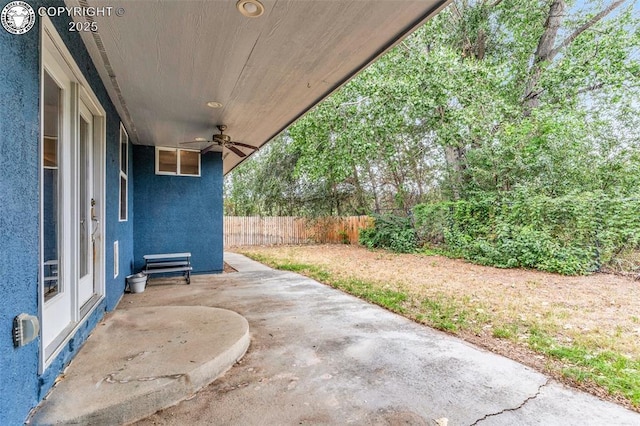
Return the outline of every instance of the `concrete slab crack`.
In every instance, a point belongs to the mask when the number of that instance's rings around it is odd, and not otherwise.
[[[533,395],[525,399],[521,404],[516,407],[512,408],[507,408],[498,412],[488,414],[477,420],[469,426],[475,426],[481,422],[491,417],[497,416],[507,412],[516,411],[520,409],[530,401],[536,399],[539,395],[542,389],[549,384],[551,379],[548,378],[544,383],[539,386],[537,392]]]
[[[151,381],[161,379],[170,379],[177,380],[185,376],[185,374],[179,373],[177,374],[159,375],[157,376],[143,377],[127,379],[116,379],[113,374],[107,375],[103,380],[107,383],[115,384],[116,383],[123,384],[131,382],[140,381]]]

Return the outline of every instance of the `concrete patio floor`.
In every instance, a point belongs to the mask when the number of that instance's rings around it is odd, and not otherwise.
[[[162,316],[161,307],[214,307],[237,312],[248,320],[251,344],[244,358],[215,381],[176,405],[140,420],[137,425],[291,425],[296,424],[453,425],[640,425],[640,414],[562,385],[527,367],[411,321],[294,273],[273,270],[237,254],[227,253],[224,259],[240,272],[211,276],[194,276],[189,287],[174,279],[151,284],[143,294],[126,294],[115,313],[126,314],[150,308]],[[56,388],[50,397],[64,400],[72,396]],[[154,365],[149,365],[146,377],[155,377]],[[110,351],[123,351],[115,341]],[[67,374],[76,367],[76,359]]]
[[[100,425],[115,425],[133,422],[189,397],[217,378],[243,356],[250,344],[248,323],[242,316],[227,310],[201,306],[151,306],[117,310],[102,321],[59,380],[56,386],[39,406],[30,420],[33,425],[65,424]]]

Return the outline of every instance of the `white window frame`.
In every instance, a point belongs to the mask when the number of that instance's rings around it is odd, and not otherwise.
[[[124,125],[120,122],[119,141],[119,174],[118,176],[119,198],[118,210],[119,222],[124,222],[128,221],[128,209],[129,205],[128,200],[128,163],[129,141],[129,137]],[[125,204],[124,218],[122,214],[122,204],[123,198],[121,181],[123,178],[125,182]],[[125,145],[126,145],[123,158],[122,142],[123,134],[126,139]],[[123,170],[123,163],[124,165],[125,172]]]
[[[158,175],[183,176],[190,177],[201,177],[201,155],[199,150],[187,149],[174,148],[166,147],[156,147],[155,152],[155,174]],[[194,174],[182,173],[181,171],[180,156],[180,152],[194,152],[198,154],[198,173]],[[159,170],[159,152],[161,151],[176,152],[176,172],[172,172],[162,171]]]

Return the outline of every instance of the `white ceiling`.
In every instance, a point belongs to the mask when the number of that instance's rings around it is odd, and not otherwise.
[[[180,1],[67,0],[68,5],[109,6],[124,9],[124,16],[95,17],[99,33],[83,33],[83,40],[134,142],[143,145],[171,146],[200,137],[210,139],[217,124],[225,124],[232,140],[260,147],[406,35],[447,4],[449,0],[262,0],[266,10],[260,18],[246,18],[236,10],[236,0]],[[224,173],[229,173],[242,159],[230,152],[224,159]],[[206,107],[207,101],[219,101],[225,106],[220,109]]]

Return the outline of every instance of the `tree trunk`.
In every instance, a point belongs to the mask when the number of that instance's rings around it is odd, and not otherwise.
[[[367,213],[368,208],[364,191],[362,187],[356,165],[352,164],[353,175],[353,179],[356,193],[356,200],[357,202],[356,211],[358,215],[363,215]]]
[[[544,63],[551,60],[555,45],[558,32],[564,20],[566,5],[565,0],[554,0],[550,7],[544,26],[543,32],[539,40],[536,51],[534,55],[533,63],[525,89],[524,100],[524,115],[529,116],[534,108],[539,107],[539,93],[538,84],[541,76]]]
[[[526,85],[523,99],[524,115],[529,117],[534,108],[539,106],[539,97],[541,93],[539,85],[545,63],[551,62],[557,55],[560,51],[572,43],[580,34],[589,29],[622,4],[626,0],[616,0],[603,9],[588,21],[575,30],[559,43],[557,43],[558,32],[564,21],[565,16],[566,4],[564,0],[554,0],[551,5],[544,26],[543,32],[539,40],[537,48],[533,58],[532,65]]]
[[[463,148],[451,146],[445,146],[445,158],[450,170],[451,170],[452,176],[450,180],[451,183],[453,199],[457,200],[461,198],[461,189],[463,185],[463,175],[465,168],[465,153]]]
[[[374,197],[374,205],[375,211],[376,213],[380,213],[380,196],[379,198],[377,179],[376,179],[372,170],[370,162],[367,162],[367,169],[372,189],[372,193]]]

